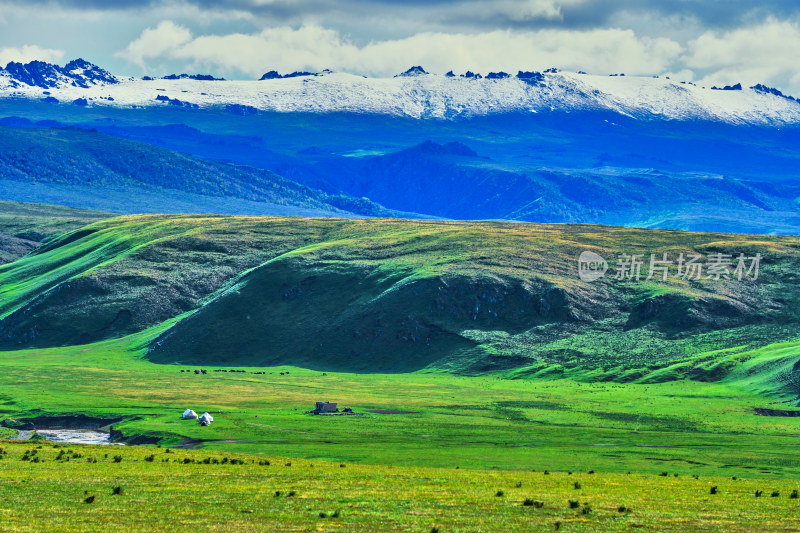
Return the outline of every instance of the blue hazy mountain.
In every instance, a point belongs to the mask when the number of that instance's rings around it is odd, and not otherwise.
[[[782,233],[800,233],[800,126],[800,104],[792,97],[768,86],[705,88],[661,78],[602,77],[557,72],[474,73],[439,76],[416,67],[380,83],[398,89],[395,100],[375,100],[373,81],[328,72],[284,74],[269,72],[259,81],[208,80],[205,76],[169,76],[165,79],[107,79],[99,67],[82,63],[75,68],[28,64],[12,78],[7,67],[0,76],[19,85],[0,90],[0,118],[6,126],[28,131],[68,127],[165,149],[199,163],[222,164],[220,174],[263,171],[293,183],[293,209],[302,206],[299,197],[305,189],[322,212],[366,214],[414,213],[443,218],[600,223],[695,230]],[[214,189],[215,204],[197,203],[198,186],[188,177],[178,189],[140,177],[143,184],[170,189],[170,199],[146,210],[168,205],[171,211],[196,210],[242,213],[263,212],[247,202],[271,202],[263,189],[240,187]],[[59,200],[40,182],[4,181],[0,189],[6,198],[40,201]],[[67,205],[114,210],[110,204],[97,205],[98,194],[113,190],[114,180],[101,181],[85,199],[75,192]],[[537,106],[492,108],[489,104],[515,90]],[[355,98],[356,92],[367,99],[356,111],[336,102]],[[658,110],[656,103],[675,105],[680,114]],[[453,97],[470,105],[455,111]],[[589,85],[606,88],[602,92],[585,92]],[[200,171],[198,181],[214,182]],[[313,109],[312,95],[322,98]],[[631,99],[635,88],[642,100]],[[257,89],[260,100],[249,98]]]
[[[0,124],[0,197],[6,200],[47,202],[78,207],[88,207],[122,213],[163,212],[197,212],[350,217],[355,216],[398,216],[403,214],[388,210],[366,199],[326,193],[297,183],[266,170],[205,160],[149,144],[110,136],[93,130],[40,124],[36,127],[12,127]],[[28,125],[25,121],[5,120],[5,124]]]

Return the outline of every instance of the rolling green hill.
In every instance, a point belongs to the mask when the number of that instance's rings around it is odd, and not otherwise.
[[[414,221],[381,219],[360,220],[171,215],[140,215],[103,220],[55,238],[18,261],[0,267],[0,348],[11,349],[82,344],[159,327],[147,355],[152,361],[203,364],[271,365],[290,364],[314,369],[365,372],[402,372],[431,369],[472,374],[500,372],[513,376],[569,376],[587,380],[664,381],[677,379],[718,380],[726,377],[763,346],[800,337],[798,275],[800,267],[800,237],[695,233],[578,225]],[[673,268],[667,281],[646,280],[650,259],[645,260],[640,281],[613,279],[613,271],[594,284],[579,280],[576,260],[583,250],[595,251],[612,262],[621,254],[701,254],[707,259],[715,254],[762,256],[758,279],[679,279]],[[792,350],[775,364],[781,372],[791,372]]]
[[[0,265],[13,261],[27,254],[49,238],[59,234],[77,229],[94,221],[114,216],[108,213],[99,212],[53,205],[0,201]]]

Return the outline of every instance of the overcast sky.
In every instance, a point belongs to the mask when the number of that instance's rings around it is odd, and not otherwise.
[[[551,67],[602,74],[621,73],[632,75],[669,74],[684,80],[708,83],[766,83],[800,96],[800,0],[405,0],[0,0],[0,61],[41,59],[61,63],[80,56],[121,75],[162,75],[174,72],[207,73],[241,79],[257,77],[266,71],[320,70],[326,68],[373,76],[392,75],[418,64],[433,72],[542,70]]]

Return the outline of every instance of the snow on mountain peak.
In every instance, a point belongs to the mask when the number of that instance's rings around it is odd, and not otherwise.
[[[69,62],[64,68],[42,62],[12,63],[0,71],[0,97],[43,99],[42,89],[47,89],[49,101],[76,102],[108,106],[180,106],[188,109],[219,108],[249,114],[261,111],[290,112],[345,112],[395,115],[422,118],[452,119],[457,117],[509,113],[596,111],[614,112],[641,119],[702,120],[720,121],[737,124],[800,124],[800,101],[761,84],[748,88],[737,85],[719,90],[673,81],[666,77],[605,76],[548,69],[544,72],[520,71],[515,75],[495,71],[484,76],[474,73],[438,75],[428,73],[419,65],[391,78],[372,78],[328,71],[316,73],[298,72],[283,75],[269,70],[259,81],[215,80],[209,76],[170,76],[160,79],[117,78],[89,62],[80,59]]]
[[[313,76],[317,76],[325,74],[331,72],[327,69],[323,71],[318,73],[303,71],[296,71],[288,74],[282,75],[275,70],[271,70],[262,75],[259,81],[271,80],[276,79],[282,79],[298,77]]]
[[[117,78],[105,70],[83,59],[79,58],[68,62],[64,67],[41,61],[32,61],[28,63],[10,62],[4,69],[0,67],[0,75],[8,80],[7,84],[14,87],[27,86],[45,89],[68,87],[70,86],[84,88],[99,84],[113,84],[118,82]]]
[[[413,77],[420,76],[429,74],[427,73],[422,66],[413,66],[405,71],[401,73],[396,75],[395,77]]]

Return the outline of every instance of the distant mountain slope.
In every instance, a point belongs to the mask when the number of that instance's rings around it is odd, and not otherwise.
[[[0,124],[34,130],[73,126],[193,155],[193,159],[268,170],[326,196],[325,202],[339,210],[379,216],[408,212],[455,219],[504,219],[545,222],[578,222],[709,231],[800,234],[800,149],[800,128],[743,127],[719,123],[636,120],[602,113],[507,115],[445,121],[356,114],[285,114],[233,115],[221,110],[69,108],[28,101],[0,102],[0,113],[17,114],[0,119]],[[240,214],[323,214],[328,211],[305,211],[244,200],[235,190],[220,191],[214,196],[168,190],[129,199],[109,186],[95,187],[89,195],[66,190],[62,184],[8,182],[0,181],[0,197],[31,201],[55,202],[127,212],[214,212]],[[370,200],[395,211],[380,210]],[[33,122],[19,115],[44,119]]]
[[[421,216],[461,219],[502,219],[543,222],[576,222],[707,231],[800,234],[800,128],[782,112],[800,107],[796,99],[763,85],[717,89],[696,87],[659,78],[605,77],[555,72],[487,76],[435,76],[416,68],[398,78],[371,80],[329,73],[271,74],[259,82],[206,81],[204,76],[149,80],[114,79],[120,83],[104,82],[91,65],[81,71],[93,73],[84,83],[90,90],[61,79],[54,87],[41,88],[31,76],[48,72],[44,65],[28,68],[23,92],[0,92],[0,123],[30,130],[69,126],[143,143],[174,151],[187,170],[181,183],[162,184],[157,165],[143,166],[137,195],[113,186],[114,179],[98,185],[54,180],[0,181],[0,198],[57,203],[120,212],[209,212],[239,214]],[[464,95],[506,99],[520,83],[533,95],[551,95],[542,108],[491,106],[486,110],[458,101]],[[136,108],[115,97],[81,98],[83,105],[52,105],[44,97],[62,99],[54,91],[114,91],[126,87],[153,98]],[[256,167],[295,183],[281,193],[259,185]],[[727,119],[685,99],[693,96],[737,106]],[[606,96],[618,93],[648,109],[638,111],[612,104]],[[573,93],[562,77],[595,84],[602,89]],[[430,103],[461,107],[451,115],[426,114]],[[668,114],[652,109],[648,97],[670,106]],[[27,153],[19,152],[15,165],[39,165],[39,161],[22,162]],[[251,94],[254,102],[237,103],[240,96]],[[662,100],[661,90],[673,91],[672,100]],[[88,152],[79,147],[70,157]],[[219,172],[223,185],[213,182]]]
[[[427,368],[472,373],[496,371],[546,375],[580,375],[609,380],[721,379],[745,360],[735,357],[756,348],[800,336],[800,240],[796,237],[754,236],[629,229],[602,226],[388,220],[267,218],[145,215],[103,220],[47,243],[31,254],[0,269],[0,346],[7,348],[58,346],[118,337],[159,324],[161,334],[150,343],[148,357],[156,361],[199,364],[250,365],[296,364],[312,368],[370,372],[400,372]],[[681,279],[673,264],[668,279],[647,279],[650,255],[699,253],[706,265],[713,254],[763,254],[758,277]],[[602,255],[614,266],[620,253],[643,254],[642,279],[614,279],[613,271],[593,284],[578,279],[577,258],[586,249]]]
[[[387,154],[342,160],[338,165],[326,160],[324,168],[338,168],[327,176],[326,181],[338,191],[353,196],[365,196],[394,209],[424,213],[454,219],[495,219],[535,221],[584,222],[693,229],[764,232],[769,226],[783,233],[800,230],[800,182],[767,183],[699,172],[663,172],[652,169],[629,169],[607,168],[581,169],[549,168],[505,164],[482,157],[463,144],[453,143],[443,145],[427,141],[415,146]],[[298,174],[294,178],[303,181],[304,177]],[[311,173],[311,184],[317,174]]]
[[[113,216],[112,214],[64,207],[63,206],[0,201],[0,265],[13,261],[27,254],[51,238],[60,234],[74,230],[98,220]]]
[[[207,161],[143,143],[112,137],[95,131],[70,128],[21,129],[0,126],[0,197],[6,199],[57,202],[68,205],[121,212],[229,212],[259,214],[338,216],[395,214],[368,200],[328,194],[304,186],[268,171]]]
[[[449,118],[514,112],[533,113],[555,110],[570,111],[611,111],[617,114],[645,118],[719,121],[740,124],[800,124],[800,103],[775,89],[759,84],[749,88],[736,85],[723,88],[701,87],[665,77],[602,76],[549,70],[545,72],[489,73],[484,77],[470,73],[466,75],[437,75],[414,69],[393,78],[379,79],[326,71],[321,73],[297,73],[287,76],[269,73],[259,81],[236,81],[197,79],[176,76],[172,79],[143,79],[116,77],[83,60],[75,60],[64,67],[38,62],[23,65],[13,62],[0,72],[0,96],[34,98],[80,105],[170,107],[190,108],[230,106],[232,112],[249,113],[265,110],[284,112],[346,112],[385,114],[397,116]]]

